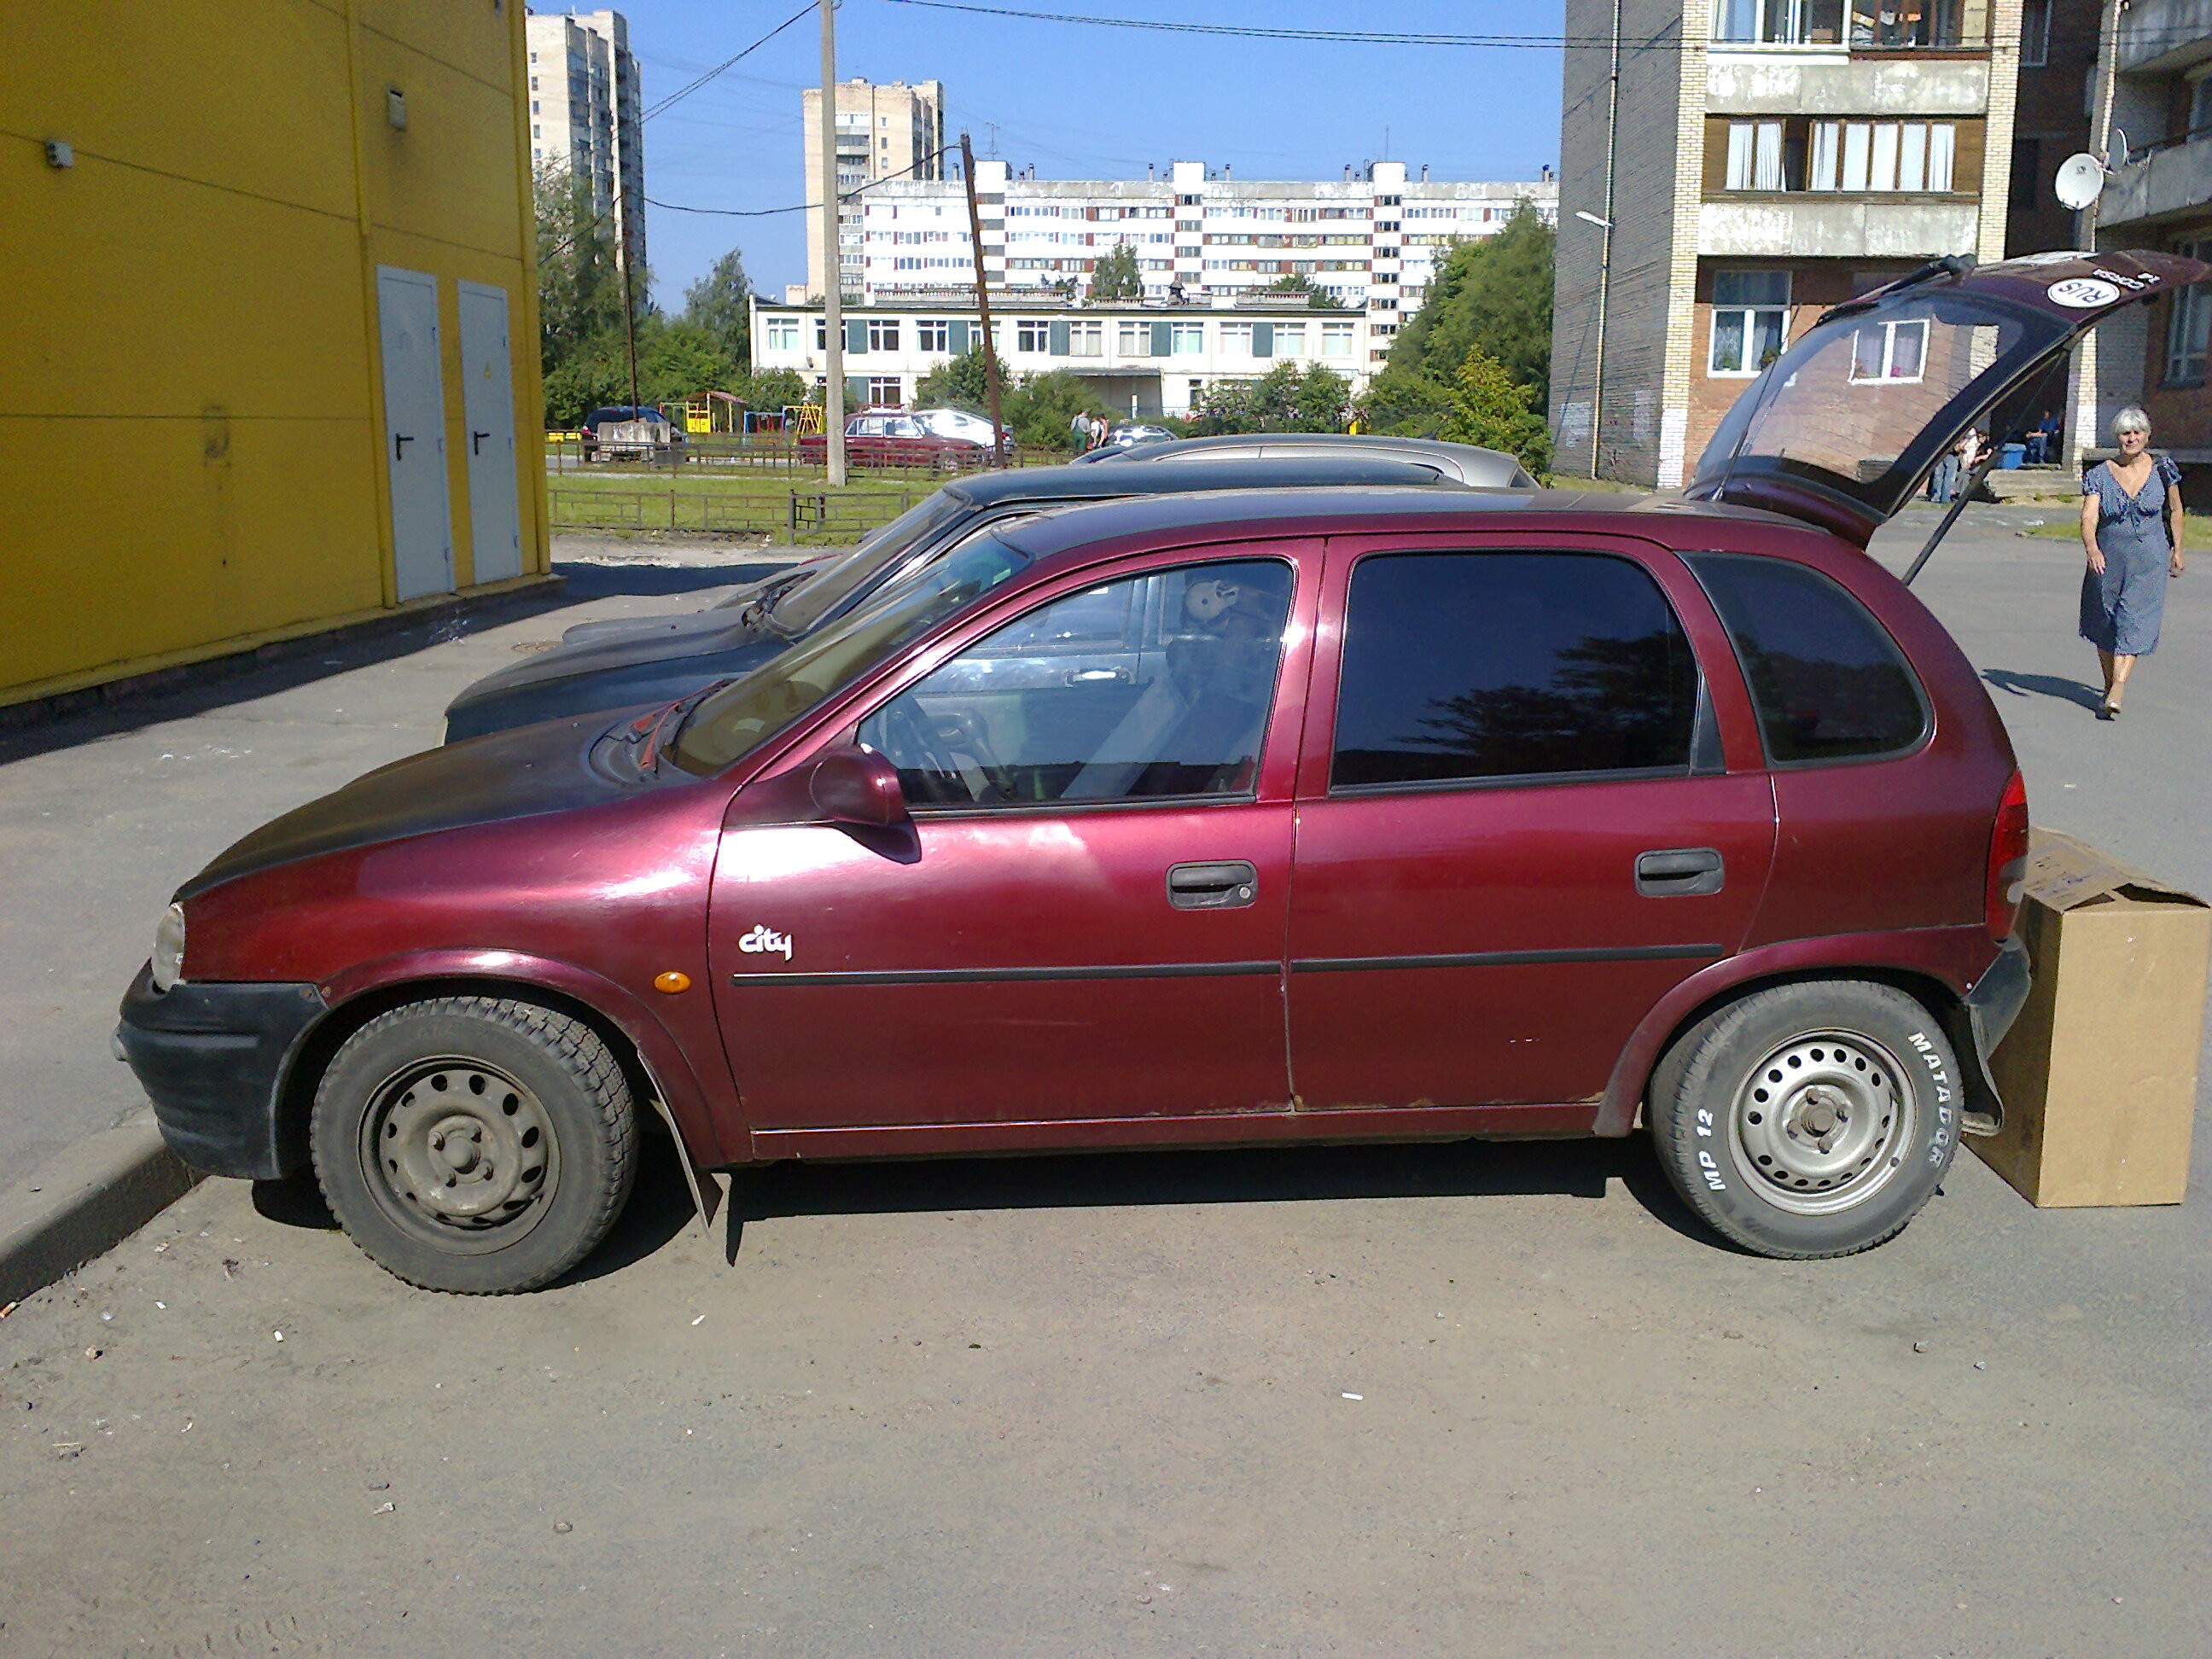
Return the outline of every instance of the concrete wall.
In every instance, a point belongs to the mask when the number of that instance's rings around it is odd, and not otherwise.
[[[1840,48],[1816,58],[1736,52],[1717,47],[1711,60],[1708,112],[1717,115],[1882,116],[1914,118],[1980,115],[1988,106],[1990,67],[1986,60],[1900,58],[1893,62],[1844,58]]]
[[[1842,258],[1864,261],[1976,252],[1979,240],[1979,210],[1976,203],[1946,203],[1807,194],[1786,202],[1770,198],[1755,203],[1706,201],[1699,212],[1698,248],[1705,256]]]
[[[19,701],[372,615],[394,603],[374,272],[381,263],[438,276],[456,580],[471,585],[456,280],[493,284],[507,291],[525,573],[546,569],[533,238],[528,215],[522,6],[453,8],[434,0],[234,0],[197,11],[188,28],[159,8],[12,7],[0,11],[0,249],[9,349],[0,354],[0,498],[9,507],[0,551],[0,702]],[[404,89],[409,126],[398,131],[386,120],[386,88]],[[69,143],[72,166],[50,166],[45,138]]]

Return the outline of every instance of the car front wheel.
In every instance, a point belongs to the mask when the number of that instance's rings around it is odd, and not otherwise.
[[[319,1083],[309,1132],[314,1167],[327,1202],[356,1246],[396,1277],[428,1289],[462,1294],[510,1293],[543,1287],[581,1261],[612,1226],[634,1181],[635,1136],[633,1097],[619,1064],[599,1036],[580,1020],[528,1003],[489,997],[456,995],[404,1005],[372,1018],[339,1047]]]
[[[1917,1000],[1890,987],[1855,980],[1796,983],[1753,994],[1717,1011],[1679,1037],[1654,1073],[1647,1112],[1662,1160],[1683,1198],[1714,1230],[1750,1251],[1773,1257],[1809,1259],[1848,1255],[1878,1245],[1900,1232],[1935,1192],[1957,1150],[1961,1110],[1960,1068],[1939,1022]]]

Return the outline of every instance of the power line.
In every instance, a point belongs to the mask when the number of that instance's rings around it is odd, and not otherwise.
[[[888,0],[891,3],[997,17],[1168,33],[1333,44],[1360,44],[1556,50],[1573,42],[1595,42],[1601,37],[1451,33],[1401,31],[1340,30],[1215,24],[1121,18],[1039,11],[971,3],[960,0]]]
[[[733,210],[694,206],[663,202],[647,196],[643,198],[649,205],[669,210],[706,216],[738,217],[761,217],[815,210],[822,205],[818,201],[763,210]],[[854,200],[869,191],[900,180],[933,161],[939,161],[951,151],[950,145],[926,154],[906,167],[871,180],[848,191],[840,191],[837,198],[840,204]]]
[[[643,112],[640,121],[651,119],[709,83],[754,52],[816,9],[816,0],[810,1],[785,21],[733,56],[700,75],[692,81]]]

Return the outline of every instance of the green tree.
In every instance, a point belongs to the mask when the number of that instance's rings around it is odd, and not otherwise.
[[[730,388],[751,410],[770,413],[805,402],[809,389],[796,372],[787,368],[752,373]]]
[[[1503,365],[1514,381],[1532,389],[1537,406],[1548,405],[1555,234],[1530,203],[1523,200],[1502,231],[1488,237],[1455,243],[1429,285],[1421,307],[1395,341],[1389,364],[1443,383],[1450,381],[1470,351],[1478,350]]]
[[[541,369],[548,378],[610,330],[620,332],[623,322],[623,282],[616,258],[611,218],[594,216],[589,190],[563,165],[550,162],[536,172],[533,182],[540,290]]]
[[[686,289],[684,321],[702,329],[713,337],[726,362],[739,371],[750,366],[750,299],[752,293],[739,250],[733,248],[720,258],[708,273]]]
[[[1205,390],[1189,420],[1194,436],[1272,431],[1335,431],[1342,429],[1349,404],[1350,383],[1320,363],[1309,364],[1302,372],[1297,364],[1285,360],[1261,378],[1218,380]]]
[[[1260,291],[1264,293],[1305,296],[1309,308],[1319,310],[1341,310],[1348,307],[1325,290],[1316,286],[1307,276],[1294,272],[1279,276]]]
[[[1450,441],[1476,445],[1513,453],[1533,475],[1547,472],[1551,463],[1551,441],[1545,419],[1534,411],[1534,390],[1515,380],[1504,366],[1478,349],[1469,350],[1449,386],[1449,401],[1437,435]]]
[[[1093,303],[1140,300],[1143,295],[1143,282],[1133,246],[1121,242],[1097,260],[1087,290],[1087,299]]]
[[[1370,383],[1358,399],[1353,411],[1365,431],[1401,436],[1437,437],[1450,407],[1450,386],[1413,369],[1388,365]]]
[[[1105,412],[1103,402],[1071,372],[1057,370],[1024,376],[1003,398],[1003,414],[1006,426],[1017,443],[1030,447],[1063,449],[1067,446],[1069,428],[1075,413],[1097,414]]]
[[[984,354],[988,348],[979,340],[965,355],[939,365],[919,380],[915,400],[917,406],[951,405],[985,414],[988,410],[988,369]],[[1002,358],[998,365],[1003,395],[1011,378]]]
[[[1311,363],[1298,380],[1292,398],[1297,422],[1294,429],[1317,432],[1334,432],[1343,430],[1348,416],[1351,395],[1351,382],[1319,362]]]

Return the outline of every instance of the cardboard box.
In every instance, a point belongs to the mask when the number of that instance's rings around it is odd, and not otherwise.
[[[2124,865],[2070,836],[2037,830],[2031,842],[2019,928],[2030,956],[2034,982],[2025,1006],[1992,1058],[1993,1079],[2005,1108],[2002,1133],[1967,1143],[2028,1200],[2040,1206],[2178,1204],[2185,1195],[2212,933],[2212,909],[2197,896]]]

